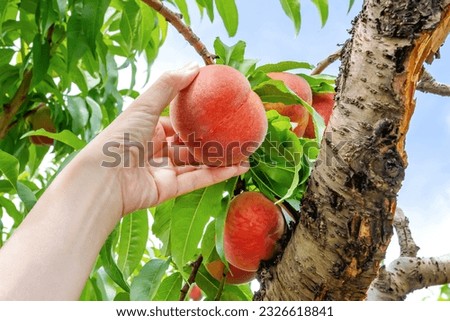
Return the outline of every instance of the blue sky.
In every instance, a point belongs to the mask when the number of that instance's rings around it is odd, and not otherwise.
[[[450,99],[428,94],[417,93],[417,107],[411,123],[406,146],[409,159],[409,164],[403,186],[399,194],[398,202],[410,219],[415,240],[421,248],[420,256],[436,256],[450,253],[450,248],[447,235],[450,229]],[[212,25],[206,16],[201,21],[196,7],[191,3],[192,28],[212,52],[214,39],[218,36],[229,46],[240,40],[246,41],[247,45],[246,58],[260,59],[260,64],[285,60],[306,61],[315,64],[338,49],[338,45],[350,37],[347,31],[351,26],[351,21],[361,8],[363,0],[356,0],[353,10],[347,15],[347,1],[330,1],[330,17],[325,27],[321,28],[318,12],[310,1],[302,0],[302,27],[299,35],[295,36],[293,24],[284,14],[278,1],[237,0],[240,21],[237,35],[230,40],[219,18]],[[168,38],[159,55],[152,69],[151,81],[166,70],[178,68],[186,63],[194,60],[202,64],[201,59],[180,35],[170,28]],[[441,53],[442,58],[427,68],[436,79],[445,83],[450,83],[450,44],[442,46]],[[386,261],[390,261],[398,256],[398,246],[393,238]],[[326,73],[337,75],[339,64],[335,63],[327,69]],[[426,291],[419,294],[412,295],[409,299],[422,298],[430,293]]]

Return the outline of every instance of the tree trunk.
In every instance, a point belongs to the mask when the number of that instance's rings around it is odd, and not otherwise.
[[[397,194],[401,186],[407,164],[405,149],[405,139],[411,117],[415,107],[414,93],[417,82],[421,75],[423,63],[432,59],[445,39],[450,29],[450,0],[366,0],[362,11],[356,19],[351,33],[352,37],[345,45],[341,59],[342,63],[337,84],[337,95],[335,108],[322,143],[320,154],[311,177],[302,205],[300,222],[296,227],[279,263],[263,271],[261,289],[255,298],[263,300],[364,300],[371,281],[376,277],[393,232],[392,226]]]

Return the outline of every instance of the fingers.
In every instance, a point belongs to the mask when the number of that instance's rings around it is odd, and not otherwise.
[[[174,99],[178,92],[188,86],[198,74],[199,68],[198,64],[194,63],[191,63],[180,69],[172,71],[165,72],[149,89],[136,99],[133,105],[145,107],[151,114],[159,116],[163,109]]]
[[[248,171],[249,167],[250,166],[236,165],[235,166],[225,167],[218,167],[214,168],[210,167],[201,167],[196,170],[186,172],[178,175],[177,178],[177,183],[178,187],[177,196],[190,192],[197,189],[212,185],[218,183],[235,176],[240,175]]]

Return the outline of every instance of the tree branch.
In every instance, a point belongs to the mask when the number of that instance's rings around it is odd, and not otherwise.
[[[185,283],[183,287],[180,291],[180,296],[179,301],[184,301],[189,290],[191,286],[195,281],[196,276],[203,260],[203,256],[199,254],[199,256],[196,261],[195,261],[191,264],[192,268],[192,270],[187,282]]]
[[[316,67],[311,73],[311,75],[315,75],[320,74],[330,65],[339,59],[342,53],[342,48],[339,49],[339,50],[329,56],[325,59],[319,62]]]
[[[180,33],[197,52],[203,59],[206,65],[214,64],[215,55],[210,53],[197,35],[193,32],[191,28],[185,24],[184,24],[179,15],[175,13],[164,5],[160,0],[141,0],[145,3],[166,18],[167,21],[174,26],[176,30]]]
[[[406,299],[406,295],[416,290],[435,285],[442,285],[450,282],[450,254],[435,258],[415,258],[401,257],[394,261],[386,268],[381,268],[379,276],[372,284],[368,292],[367,300],[374,301],[381,301],[392,300],[397,301]]]
[[[401,252],[399,258],[395,260],[387,267],[381,267],[378,276],[372,283],[368,291],[367,300],[374,301],[397,301],[404,300],[408,294],[415,290],[424,288],[430,286],[444,284],[450,282],[450,255],[434,258],[416,258],[419,247],[415,244],[409,227],[409,223],[408,219],[400,208],[397,208],[394,220],[394,226],[396,229]]]
[[[420,81],[417,86],[417,90],[421,91],[425,93],[430,93],[442,96],[450,96],[450,85],[437,82],[433,77],[428,71],[424,69],[422,77]]]
[[[397,233],[401,252],[399,257],[416,257],[419,249],[420,249],[413,240],[411,231],[409,227],[409,222],[408,218],[404,214],[402,209],[397,207],[396,212],[394,219],[394,223],[393,223]]]
[[[32,70],[25,70],[22,81],[19,86],[16,92],[11,101],[3,106],[3,113],[0,118],[0,139],[3,139],[7,133],[10,127],[9,125],[14,116],[16,115],[22,105],[25,101],[27,96],[30,89],[31,82],[32,76]]]

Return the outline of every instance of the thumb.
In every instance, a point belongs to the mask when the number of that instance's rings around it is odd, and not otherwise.
[[[139,96],[139,98],[133,103],[149,109],[146,111],[158,117],[162,111],[175,97],[179,92],[190,84],[197,75],[199,71],[198,63],[192,62],[178,70],[168,71],[161,75],[149,89]]]

